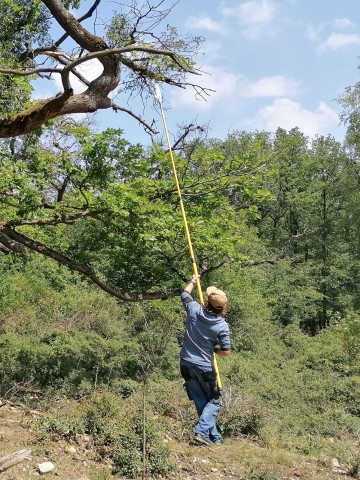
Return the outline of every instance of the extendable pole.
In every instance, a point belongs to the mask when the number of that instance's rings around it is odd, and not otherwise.
[[[179,181],[175,162],[172,150],[165,117],[162,105],[162,96],[160,88],[156,83],[155,86],[155,96],[159,104],[163,122],[165,134],[166,135],[174,178],[180,206],[181,213],[183,221],[189,252],[192,264],[192,269],[195,276],[199,275],[194,253],[184,205]],[[214,353],[213,362],[217,380],[217,384],[220,391],[221,391],[222,385],[215,354]],[[203,304],[204,300],[199,277],[198,279],[197,277],[196,284],[200,303]]]

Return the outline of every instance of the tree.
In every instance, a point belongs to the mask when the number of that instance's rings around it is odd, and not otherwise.
[[[55,96],[28,104],[24,101],[13,103],[0,120],[0,138],[13,137],[34,131],[51,119],[68,114],[94,112],[99,109],[111,108],[128,113],[141,122],[148,131],[154,133],[153,128],[127,108],[116,104],[109,96],[119,85],[122,91],[131,95],[136,93],[146,101],[147,97],[152,94],[153,82],[160,82],[183,88],[191,84],[199,94],[208,94],[207,90],[188,82],[186,78],[187,73],[197,74],[194,64],[194,56],[202,38],[188,36],[182,39],[174,28],[167,26],[164,33],[158,33],[159,26],[171,10],[163,8],[164,0],[153,4],[146,0],[140,7],[135,2],[114,15],[109,25],[100,38],[81,24],[88,18],[92,16],[99,7],[101,0],[96,0],[87,12],[77,20],[69,10],[69,6],[78,7],[80,2],[76,1],[46,0],[32,0],[29,6],[26,0],[6,0],[1,9],[16,12],[15,16],[8,16],[1,40],[0,60],[2,64],[0,70],[3,84],[10,81],[12,88],[22,79],[42,77],[50,80],[56,75],[61,75],[62,91]],[[78,69],[83,63],[96,59],[102,64],[103,72],[91,82],[87,81]],[[49,29],[49,23],[63,29],[65,33],[57,40],[50,40],[44,45],[45,30]],[[75,75],[87,88],[83,93],[74,94],[71,75]],[[9,34],[17,30],[15,46],[9,44]]]
[[[44,10],[38,1],[30,2],[23,0],[6,0],[0,3],[1,32],[0,33],[0,66],[3,68],[8,68],[12,69],[17,68],[21,64],[22,67],[31,67],[31,63],[30,59],[25,59],[21,60],[21,54],[27,44],[34,42],[43,42],[47,39],[46,32],[48,25]],[[4,119],[11,115],[17,111],[21,111],[30,99],[31,90],[30,81],[30,77],[9,75],[0,75],[0,120]]]
[[[313,334],[328,326],[334,318],[342,316],[348,308],[354,308],[358,303],[358,261],[359,255],[357,234],[359,226],[357,214],[358,189],[354,167],[347,153],[342,146],[331,137],[318,137],[310,143],[298,130],[287,132],[279,130],[276,136],[274,146],[276,154],[275,158],[278,174],[270,179],[268,187],[276,196],[273,202],[265,206],[259,224],[261,235],[267,242],[270,249],[275,249],[277,258],[281,259],[274,268],[270,277],[274,313],[278,320],[285,325],[297,320],[305,330]]]
[[[84,124],[78,125],[71,119],[54,121],[51,128],[16,139],[3,141],[0,156],[0,200],[3,205],[0,221],[0,241],[9,252],[31,250],[51,258],[84,275],[105,291],[123,300],[132,301],[169,297],[178,293],[178,284],[188,278],[190,265],[172,172],[167,152],[157,145],[147,150],[138,145],[132,145],[122,138],[121,131],[109,129],[102,133],[94,134]],[[252,217],[257,204],[263,202],[264,192],[261,186],[265,173],[264,160],[261,149],[257,153],[256,138],[251,141],[245,135],[246,145],[253,148],[252,155],[226,154],[222,142],[208,142],[190,136],[200,131],[195,127],[189,127],[174,146],[189,222],[200,271],[205,275],[235,258],[246,264],[258,259],[264,254],[248,221]],[[233,194],[236,189],[239,200],[233,206]]]

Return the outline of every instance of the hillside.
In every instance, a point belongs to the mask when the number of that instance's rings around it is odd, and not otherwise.
[[[187,442],[180,442],[168,437],[164,439],[171,452],[171,458],[176,467],[168,478],[187,480],[199,480],[216,477],[221,478],[252,480],[293,480],[297,479],[334,480],[341,478],[359,478],[350,476],[346,465],[340,465],[337,459],[325,455],[317,457],[292,453],[283,448],[271,447],[262,447],[257,443],[245,438],[234,440],[227,439],[223,445],[218,447],[202,447],[192,446]],[[111,463],[99,459],[90,436],[81,434],[71,441],[62,440],[41,442],[37,440],[30,427],[31,419],[35,416],[41,417],[41,412],[28,412],[21,408],[2,403],[0,410],[0,454],[5,454],[29,447],[33,453],[25,461],[1,474],[2,480],[25,480],[38,477],[37,464],[47,461],[54,463],[55,469],[43,477],[67,480],[103,480],[114,478],[111,474]],[[328,442],[335,442],[331,437]]]

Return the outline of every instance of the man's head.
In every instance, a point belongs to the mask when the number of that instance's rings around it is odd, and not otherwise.
[[[226,295],[223,291],[219,289],[214,286],[209,286],[206,291],[207,297],[206,299],[208,304],[210,305],[215,309],[220,311],[223,310],[227,306],[228,300]]]

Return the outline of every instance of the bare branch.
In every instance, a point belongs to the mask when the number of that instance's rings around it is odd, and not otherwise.
[[[40,73],[61,73],[65,70],[72,70],[77,66],[85,62],[95,59],[101,59],[106,56],[125,54],[131,52],[145,52],[156,55],[170,57],[183,71],[197,75],[200,74],[194,70],[193,70],[179,59],[175,53],[170,50],[160,49],[149,46],[139,46],[134,45],[130,46],[117,48],[107,48],[106,50],[91,52],[71,62],[67,63],[65,69],[53,68],[39,68],[25,71],[10,69],[0,68],[0,73],[11,75],[25,76],[34,75]],[[121,62],[133,70],[149,73],[155,79],[156,74],[142,66],[137,65],[135,61],[127,57],[121,56]],[[54,53],[47,51],[41,52],[49,56],[71,58],[62,52]],[[192,86],[194,87],[204,90],[203,88],[195,85]],[[170,83],[171,79],[167,79],[167,83]],[[209,91],[214,91],[210,89],[205,89]],[[178,83],[180,85],[184,84]]]
[[[119,61],[135,71],[148,78],[156,79],[156,74],[145,67],[134,62],[122,54],[119,60],[115,60],[115,54],[126,53],[136,51],[147,51],[153,54],[169,56],[175,61],[176,57],[173,52],[149,47],[128,46],[126,47],[92,52],[86,55],[66,64],[63,69],[53,68],[40,68],[22,72],[16,70],[0,69],[0,74],[31,75],[38,73],[60,73],[64,89],[64,94],[37,102],[28,109],[0,122],[0,139],[24,134],[34,130],[42,125],[46,121],[61,115],[72,113],[87,113],[111,107],[113,103],[107,96],[119,84]],[[102,74],[88,85],[88,89],[82,94],[73,95],[69,80],[69,76],[76,66],[96,58],[104,64],[104,70]],[[178,82],[166,77],[165,82],[179,86]],[[152,132],[152,127],[146,126]],[[190,68],[186,70],[193,73]],[[137,118],[143,125],[143,121]]]
[[[177,149],[178,148],[180,144],[182,144],[188,135],[193,132],[197,130],[201,132],[205,131],[204,130],[202,127],[191,124],[184,128],[184,132],[176,141],[171,148],[172,148],[173,151]],[[166,150],[166,153],[169,153],[169,150]]]
[[[62,73],[64,69],[54,68],[40,68],[29,70],[24,70],[24,71],[12,69],[5,69],[0,67],[0,73],[7,75],[26,76],[30,76],[35,75],[41,73]]]
[[[159,132],[153,129],[152,126],[148,125],[140,116],[134,113],[130,110],[120,106],[114,103],[113,102],[111,106],[116,112],[118,111],[122,111],[128,114],[134,118],[142,124],[150,133],[155,135],[159,133]]]

